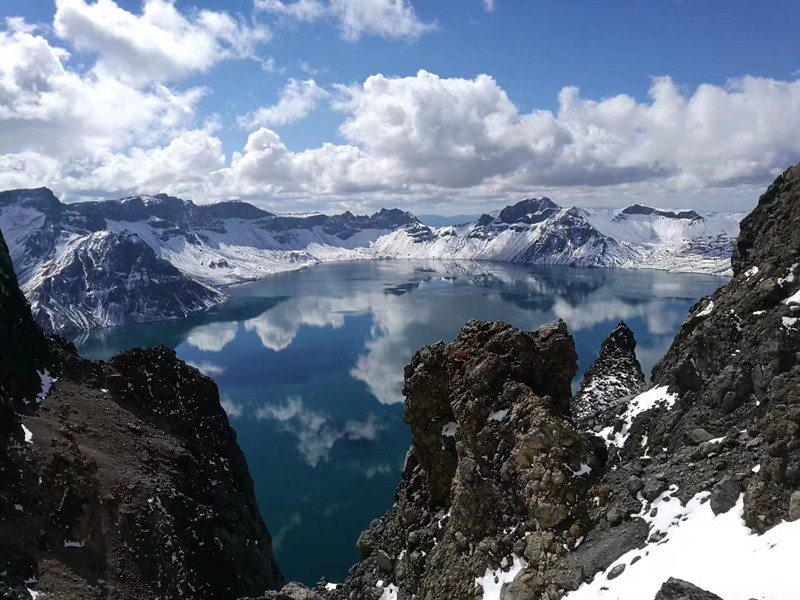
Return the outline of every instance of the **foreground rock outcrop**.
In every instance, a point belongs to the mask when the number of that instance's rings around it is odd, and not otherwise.
[[[79,358],[70,344],[55,338],[46,338],[32,320],[30,310],[17,285],[5,244],[0,236],[0,404],[2,419],[0,466],[0,597],[27,600],[37,592],[51,598],[136,600],[146,598],[232,599],[281,587],[283,579],[273,554],[271,539],[259,514],[247,465],[221,405],[215,383],[178,359],[167,346],[122,353],[109,362],[92,362]]]
[[[567,556],[589,529],[589,482],[587,475],[604,465],[607,450],[601,440],[576,429],[567,419],[572,379],[577,369],[574,343],[562,321],[530,334],[505,324],[471,321],[452,344],[422,348],[406,369],[406,418],[413,435],[395,507],[361,536],[358,547],[364,558],[339,592],[342,597],[369,598],[382,595],[377,581],[392,581],[403,598],[475,598],[476,578],[489,569],[500,569],[509,557],[526,557],[533,569],[528,584],[538,591],[554,586],[562,587],[559,577],[574,578]]]
[[[744,223],[733,261],[734,277],[726,286],[694,306],[647,388],[636,357],[634,335],[622,322],[608,337],[576,396],[570,400],[570,382],[577,370],[572,339],[562,322],[528,334],[501,323],[469,322],[452,344],[422,348],[405,370],[406,418],[413,436],[394,507],[359,537],[361,559],[341,586],[316,590],[327,598],[358,600],[460,599],[539,600],[613,598],[704,599],[725,598],[718,589],[749,597],[796,598],[800,591],[790,567],[800,549],[800,166],[796,166],[777,179]]]
[[[596,421],[602,420],[604,413],[621,399],[641,391],[646,385],[645,377],[635,353],[636,343],[634,333],[624,322],[620,322],[607,338],[602,342],[598,358],[584,376],[580,389],[571,402],[572,416],[583,425],[594,426]]]

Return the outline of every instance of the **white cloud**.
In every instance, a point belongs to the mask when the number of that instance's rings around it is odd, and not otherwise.
[[[82,171],[78,171],[66,178],[75,190],[113,190],[118,194],[132,194],[139,190],[148,190],[152,193],[169,189],[173,190],[184,189],[189,191],[193,184],[202,185],[212,171],[224,167],[226,160],[221,141],[206,130],[190,130],[173,139],[167,146],[145,149],[134,147],[125,154],[107,153],[101,156],[96,167]],[[175,173],[181,173],[181,181],[176,186]]]
[[[98,71],[117,76],[130,83],[141,85],[183,78],[194,73],[206,71],[220,61],[228,59],[255,58],[257,45],[270,40],[271,34],[264,26],[250,26],[231,17],[229,13],[201,10],[188,17],[180,12],[171,0],[144,0],[141,14],[137,15],[123,9],[112,0],[97,0],[93,4],[83,0],[57,0],[54,27],[57,34],[80,49],[98,53]]]
[[[292,514],[288,520],[284,523],[272,537],[273,547],[275,551],[279,551],[286,536],[292,529],[302,524],[301,514],[296,512]]]
[[[298,80],[291,78],[280,92],[278,104],[262,107],[239,119],[240,125],[246,128],[266,127],[279,126],[298,121],[303,119],[316,108],[320,101],[324,100],[329,94],[312,79],[304,80]]]
[[[494,11],[496,4],[495,0],[483,0],[485,11],[490,12]]]
[[[335,18],[339,23],[343,40],[356,41],[363,35],[374,35],[394,40],[407,39],[415,39],[438,28],[436,23],[427,23],[420,21],[413,6],[409,0],[329,0],[325,2],[318,0],[297,0],[290,2],[283,0],[256,0],[255,9],[304,22],[311,22],[327,17]]]
[[[364,34],[377,35],[391,39],[415,39],[424,34],[436,29],[436,23],[424,23],[419,20],[411,3],[407,0],[331,0],[331,10],[340,21],[343,38],[350,41],[356,41]]]
[[[356,146],[325,144],[319,148],[296,152],[289,151],[278,134],[269,129],[262,128],[250,134],[243,153],[234,152],[231,162],[231,167],[219,173],[220,181],[227,185],[231,194],[252,195],[265,193],[278,194],[345,194],[352,191],[377,187],[383,180],[379,171],[380,166],[367,154]]]
[[[80,75],[64,66],[70,55],[65,49],[51,46],[45,38],[20,31],[13,33],[0,31],[0,53],[3,57],[0,67],[0,154],[16,153],[46,150],[49,155],[62,156],[68,155],[91,156],[113,149],[123,148],[133,142],[150,143],[165,136],[177,135],[193,117],[196,105],[203,93],[199,88],[176,94],[164,86],[156,86],[146,91],[136,89],[113,78],[104,77],[92,72]]]
[[[390,171],[401,173],[407,181],[454,189],[483,185],[506,190],[526,186],[602,186],[654,180],[664,181],[681,190],[772,178],[776,172],[800,157],[800,81],[780,81],[751,77],[735,80],[723,87],[704,84],[688,95],[668,78],[653,79],[649,102],[640,103],[624,94],[596,102],[581,98],[576,88],[565,88],[559,95],[559,112],[539,111],[522,114],[492,78],[483,74],[472,80],[442,78],[422,70],[415,77],[391,78],[380,75],[372,76],[359,86],[339,87],[342,95],[337,105],[347,116],[340,130],[347,141],[390,165]]]
[[[371,479],[377,476],[384,476],[395,475],[396,471],[387,463],[378,463],[380,464],[370,465],[364,472],[366,479]]]
[[[270,127],[305,117],[328,94],[313,80],[289,80],[276,105],[263,108],[242,119],[254,127],[243,150],[226,155],[212,125],[198,127],[196,111],[203,89],[178,92],[159,84],[142,89],[113,77],[97,67],[81,74],[69,69],[69,51],[53,45],[16,20],[13,29],[0,34],[0,187],[50,185],[60,194],[86,195],[165,191],[202,200],[236,197],[313,198],[318,207],[425,203],[431,198],[442,204],[456,197],[463,207],[481,208],[487,200],[510,201],[518,194],[548,194],[565,204],[620,204],[646,197],[655,204],[679,197],[678,204],[710,205],[724,198],[750,199],[784,167],[800,160],[800,80],[781,81],[747,76],[721,86],[706,84],[686,91],[668,78],[653,78],[648,100],[640,101],[623,94],[596,101],[582,97],[577,88],[563,88],[558,97],[558,110],[521,111],[492,77],[483,74],[472,79],[446,78],[424,71],[409,77],[370,76],[361,84],[338,86],[333,106],[342,113],[340,133],[344,141],[293,152]],[[90,10],[102,5],[69,0]],[[194,28],[200,16],[181,17]],[[136,24],[146,17],[128,15]]]
[[[239,403],[233,401],[226,397],[223,397],[220,402],[222,407],[225,411],[227,415],[230,419],[238,418],[242,416],[244,411],[244,407]]]
[[[315,467],[328,460],[329,452],[339,440],[374,442],[378,440],[382,427],[374,415],[369,415],[364,421],[352,420],[347,421],[344,426],[338,426],[330,416],[322,412],[307,407],[299,396],[291,396],[282,404],[265,404],[256,411],[256,417],[261,420],[270,420],[278,422],[280,429],[297,437],[297,448],[308,466]]]
[[[296,0],[292,2],[286,2],[282,0],[255,0],[254,5],[255,9],[260,11],[272,13],[294,19],[303,22],[312,22],[322,18],[327,14],[328,10],[326,6],[318,0]]]
[[[204,361],[197,363],[190,361],[186,361],[187,364],[197,369],[207,376],[212,377],[222,375],[225,371],[224,367],[208,361]]]
[[[36,25],[27,23],[24,18],[11,16],[5,18],[6,27],[9,32],[14,33],[23,33],[32,34],[39,28]]]

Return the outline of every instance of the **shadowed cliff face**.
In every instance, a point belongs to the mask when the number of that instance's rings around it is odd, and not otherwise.
[[[44,335],[32,319],[29,305],[19,288],[4,239],[0,236],[0,438],[13,434],[19,437],[22,431],[15,413],[26,409],[26,402],[30,403],[34,401],[41,388],[41,381],[38,372],[44,373],[47,364]]]
[[[260,594],[284,583],[274,558],[271,539],[258,512],[248,467],[220,403],[215,383],[178,359],[169,347],[125,352],[106,363],[82,360],[66,342],[45,337],[31,319],[30,310],[18,288],[6,247],[0,238],[0,390],[6,436],[0,470],[0,573],[0,596],[12,599],[31,598],[29,588],[59,599],[119,599],[164,598],[223,599]]]

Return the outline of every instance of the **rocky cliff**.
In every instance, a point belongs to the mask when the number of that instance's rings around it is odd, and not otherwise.
[[[70,345],[56,338],[46,338],[35,324],[16,280],[5,244],[0,237],[0,407],[3,411],[0,441],[4,446],[0,467],[0,597],[11,599],[45,598],[130,600],[149,598],[232,599],[281,587],[283,580],[272,551],[272,541],[259,514],[246,462],[220,403],[215,383],[175,357],[174,350],[164,347],[122,353],[109,362],[92,362],[79,358]]]
[[[792,567],[800,545],[800,165],[779,176],[744,222],[733,260],[734,278],[717,292],[695,305],[647,388],[635,352],[634,334],[622,323],[610,334],[576,396],[570,399],[569,383],[577,370],[572,339],[562,322],[528,334],[501,323],[470,322],[452,344],[422,348],[405,370],[406,419],[413,436],[394,507],[360,536],[357,546],[362,558],[343,584],[316,590],[329,598],[391,600],[454,598],[494,600],[674,599],[763,598],[791,600],[800,592]]]

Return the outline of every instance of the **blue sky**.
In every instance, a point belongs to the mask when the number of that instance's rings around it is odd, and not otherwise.
[[[49,185],[68,200],[167,191],[203,202],[227,198],[246,198],[276,210],[367,210],[391,204],[425,213],[453,214],[481,212],[527,196],[547,194],[564,205],[617,206],[637,201],[710,210],[747,209],[753,205],[761,188],[800,156],[800,46],[796,42],[796,1],[642,0],[495,0],[490,8],[483,0],[175,0],[80,0],[36,1],[4,0],[0,52],[11,59],[0,65],[0,188]]]

